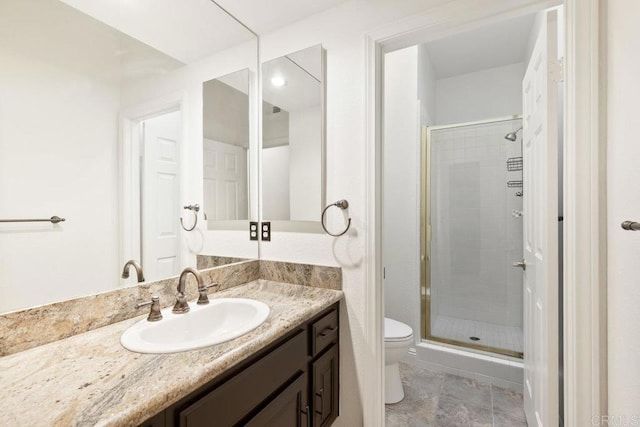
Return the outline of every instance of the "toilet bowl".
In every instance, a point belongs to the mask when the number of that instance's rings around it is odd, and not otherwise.
[[[411,327],[401,322],[385,317],[385,404],[391,404],[399,402],[404,398],[404,392],[399,371],[399,361],[408,353],[410,346],[413,341],[413,331]]]

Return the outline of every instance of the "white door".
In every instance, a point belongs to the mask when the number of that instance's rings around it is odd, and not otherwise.
[[[209,221],[233,220],[248,219],[247,162],[247,152],[245,148],[230,144],[204,139],[204,211]]]
[[[547,13],[527,68],[523,82],[523,146],[524,168],[523,174],[524,194],[524,257],[526,268],[524,272],[524,400],[528,426],[557,427],[559,422],[558,383],[558,223],[557,122],[557,85],[559,78],[559,62],[557,58],[557,13],[552,11]]]
[[[143,157],[142,180],[142,204],[141,208],[142,230],[142,263],[146,280],[152,280],[178,274],[180,267],[180,224],[179,217],[181,213],[179,191],[180,111],[145,120],[142,125]]]

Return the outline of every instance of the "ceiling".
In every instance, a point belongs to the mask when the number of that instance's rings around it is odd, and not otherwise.
[[[245,0],[194,0],[60,0],[65,3],[90,16],[186,64],[202,59],[214,53],[256,38],[253,34],[218,7],[216,3],[233,15],[255,33],[262,35],[338,5],[349,0],[271,0],[267,1]],[[153,19],[150,19],[149,11],[153,11]]]
[[[210,0],[60,0],[65,3],[98,20],[182,62],[188,64],[208,56],[215,52],[255,39],[254,35],[235,21]]]
[[[271,104],[289,112],[320,106],[322,97],[322,86],[320,78],[322,78],[322,47],[318,45],[266,62],[262,64],[262,91],[263,99]],[[285,79],[286,85],[277,87],[270,83],[273,77],[279,77]]]
[[[258,0],[215,0],[218,4],[241,21],[259,35],[263,35],[282,27],[293,23],[336,6],[349,0]]]
[[[512,64],[525,61],[528,52],[529,36],[535,20],[535,13],[496,23],[440,39],[425,43],[437,80],[469,73],[480,70]]]
[[[0,40],[13,40],[9,45],[17,54],[70,70],[80,67],[114,80],[120,80],[122,84],[129,84],[138,79],[144,79],[167,73],[183,66],[183,63],[109,26],[97,21],[93,18],[57,0],[0,0]],[[80,60],[77,55],[78,49],[86,53]]]

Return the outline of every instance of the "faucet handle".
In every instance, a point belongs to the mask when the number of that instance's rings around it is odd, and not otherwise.
[[[176,295],[176,302],[173,307],[172,312],[177,314],[186,313],[190,310],[190,308],[186,300],[185,294],[182,292],[177,292]]]
[[[206,290],[210,288],[217,287],[219,283],[212,283],[208,285],[206,285],[198,290],[199,292],[199,297],[197,303],[199,305],[204,305],[209,303],[208,295]]]
[[[158,296],[152,296],[151,301],[136,304],[136,308],[141,308],[149,305],[151,306],[149,316],[148,314],[147,320],[151,322],[161,320],[162,316],[160,307],[159,298]]]

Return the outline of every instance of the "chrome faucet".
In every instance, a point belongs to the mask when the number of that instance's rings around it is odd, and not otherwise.
[[[124,280],[125,279],[129,278],[129,272],[130,268],[128,267],[132,266],[136,271],[137,275],[137,282],[144,282],[145,280],[143,273],[143,271],[141,265],[136,261],[132,259],[132,260],[127,261],[127,262],[124,266],[123,271],[121,276]]]
[[[209,285],[204,285],[204,281],[202,275],[195,269],[191,267],[187,267],[182,272],[179,278],[179,282],[177,287],[176,302],[171,312],[178,314],[182,313],[186,313],[191,309],[186,301],[185,290],[187,278],[189,274],[193,274],[197,281],[199,296],[197,303],[199,305],[208,304],[209,302],[207,290],[212,287],[218,286],[217,282]]]

